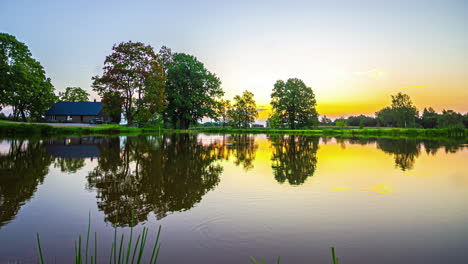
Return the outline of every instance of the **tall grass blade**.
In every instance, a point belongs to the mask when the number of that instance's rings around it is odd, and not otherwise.
[[[86,241],[85,258],[86,258],[85,261],[86,264],[88,263],[88,252],[89,238],[90,232],[91,220],[90,216],[91,217],[90,211],[89,210],[88,224],[87,237]]]
[[[335,251],[334,247],[331,247],[331,251],[333,262],[333,264],[338,264],[338,259],[336,258]]]
[[[139,253],[137,261],[137,264],[141,263],[141,261],[145,246],[147,237],[148,229],[144,227],[142,233],[142,237],[140,246]]]
[[[278,256],[277,263],[278,264],[282,263],[281,262],[281,256]]]
[[[134,217],[134,211],[132,210],[131,222],[131,226],[130,235],[129,241],[127,249],[126,262],[124,263],[128,264],[130,253],[132,241],[133,232],[134,224],[133,225]]]
[[[95,249],[94,247],[95,255],[94,253],[95,263],[97,263],[97,255],[98,257],[97,252],[97,234],[98,233],[94,232],[94,239],[95,237],[94,241],[94,245]]]
[[[140,242],[141,235],[142,234],[138,235],[136,243],[134,249],[132,258],[132,262],[131,263],[133,264],[134,262],[134,258],[135,260],[136,253],[138,246],[139,240]]]
[[[255,258],[251,256],[252,257],[250,257],[254,264],[259,264]]]
[[[161,227],[160,225],[158,230],[157,235],[153,249],[153,251],[151,256],[150,263],[155,263],[157,262],[157,255],[155,260],[154,258],[155,256],[155,252],[157,248],[159,249],[158,245],[159,241],[160,234],[161,228]],[[154,260],[154,262],[152,261]]]
[[[111,252],[109,259],[109,264],[111,264],[112,263],[112,259],[115,245],[116,244],[112,243]]]
[[[38,249],[40,257],[40,263],[43,264],[44,264],[44,262],[42,250],[41,246],[40,241],[39,233],[37,233],[37,239]]]
[[[119,251],[118,263],[120,264],[121,263],[121,259],[122,249],[124,238],[124,234],[122,233],[120,244]]]
[[[118,263],[117,262],[117,254],[116,250],[117,244],[117,227],[115,224],[114,231],[114,255],[113,253],[114,257],[114,264]],[[117,219],[116,222],[117,224]]]

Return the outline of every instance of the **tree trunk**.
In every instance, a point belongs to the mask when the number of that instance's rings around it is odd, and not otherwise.
[[[23,122],[27,122],[26,116],[24,110],[21,110],[21,114]]]

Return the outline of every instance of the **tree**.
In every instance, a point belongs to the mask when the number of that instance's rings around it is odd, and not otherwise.
[[[83,89],[79,87],[67,87],[65,92],[60,92],[59,95],[59,99],[60,101],[71,102],[85,102],[89,101],[89,93],[87,92]]]
[[[435,128],[437,125],[438,115],[432,107],[429,107],[429,109],[425,108],[424,107],[423,113],[421,117],[421,126],[424,128]]]
[[[45,77],[45,71],[39,62],[32,58],[32,54],[24,43],[19,42],[15,37],[4,33],[0,33],[0,106],[11,106],[13,109],[13,113],[15,120],[20,114],[23,121],[27,121],[27,115],[34,119],[39,119],[52,105],[57,99],[54,93],[54,88],[49,78]]]
[[[341,119],[337,119],[335,122],[336,126],[342,128],[347,126],[348,125],[345,119],[343,118],[339,118]]]
[[[124,114],[129,126],[133,124],[135,118],[140,122],[146,122],[154,115],[163,110],[166,104],[164,96],[165,82],[165,75],[160,61],[151,46],[138,42],[128,41],[113,46],[113,53],[106,57],[103,68],[104,72],[101,77],[97,76],[93,77],[93,88],[102,97],[107,96],[107,99],[116,99],[115,97],[118,93],[124,109]],[[114,110],[116,106],[120,101],[112,105]]]
[[[225,127],[228,118],[228,114],[230,110],[231,112],[232,106],[229,100],[220,100],[218,105],[219,107],[217,110],[217,116],[222,118],[222,126]]]
[[[323,125],[327,126],[332,125],[333,121],[332,123],[332,120],[325,115],[320,119],[320,124]]]
[[[175,53],[172,58],[172,63],[169,63],[167,72],[166,97],[168,101],[168,105],[165,114],[165,122],[170,122],[170,125],[175,128],[187,129],[191,124],[195,124],[204,117],[216,118],[216,109],[219,109],[219,99],[224,93],[221,87],[221,82],[217,76],[206,69],[204,65],[193,56],[182,53]]]
[[[124,101],[124,99],[121,95],[121,94],[115,91],[107,91],[102,94],[102,98],[101,101],[103,105],[103,112],[109,115],[112,121],[116,123],[120,123],[121,119],[122,109]]]
[[[318,115],[316,109],[316,103],[315,96],[311,88],[306,86],[302,80],[295,78],[287,79],[287,82],[280,80],[275,83],[271,97],[271,103],[274,112],[278,113],[280,119],[288,125],[291,129],[315,126],[318,124]]]
[[[253,98],[254,94],[246,90],[243,92],[242,96],[236,95],[234,98],[234,103],[232,109],[228,113],[229,118],[231,119],[234,127],[241,128],[248,128],[251,124],[255,122],[255,118],[258,117],[258,113],[256,109],[256,104]]]
[[[396,125],[395,121],[392,108],[390,107],[386,107],[377,112],[376,113],[376,118],[379,126],[390,127],[392,127]]]
[[[456,112],[452,110],[443,110],[442,115],[439,115],[438,118],[437,123],[437,127],[441,128],[454,127],[464,127],[463,122],[463,116],[459,113]]]
[[[392,96],[392,103],[391,110],[392,108],[394,118],[398,127],[414,127],[418,112],[416,108],[412,102],[410,96],[402,93],[397,94]]]

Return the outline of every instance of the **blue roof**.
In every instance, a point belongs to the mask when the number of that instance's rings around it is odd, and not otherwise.
[[[101,112],[103,105],[99,102],[56,102],[44,115],[97,115]]]

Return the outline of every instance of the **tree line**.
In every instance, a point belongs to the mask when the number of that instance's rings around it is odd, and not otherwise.
[[[115,123],[120,123],[122,114],[130,126],[162,125],[167,128],[187,129],[198,124],[204,118],[214,119],[218,125],[239,128],[253,127],[259,112],[252,92],[246,91],[230,100],[225,100],[221,80],[193,55],[173,52],[170,48],[163,46],[157,53],[152,46],[139,42],[128,41],[113,45],[111,54],[105,57],[102,75],[92,77],[92,89],[99,95],[105,111]],[[459,126],[468,127],[468,116],[451,110],[444,110],[440,115],[431,108],[424,109],[421,116],[408,95],[400,93],[392,96],[392,105],[376,112],[375,117],[361,115],[338,119],[334,121],[324,116],[320,119],[316,109],[317,104],[313,90],[300,79],[292,78],[286,80],[279,80],[274,84],[271,95],[272,112],[267,121],[267,126],[274,128],[305,129],[323,125],[374,127],[372,126],[433,128]],[[11,119],[24,121],[31,120],[42,120],[45,112],[57,101],[89,101],[89,92],[79,87],[68,87],[57,95],[54,88],[40,63],[33,58],[27,46],[8,34],[0,33],[0,108],[9,106],[14,110]]]
[[[401,93],[399,93],[391,96],[392,101],[391,105],[382,109],[375,113],[375,117],[362,115],[356,116],[350,116],[346,118],[339,118],[333,121],[325,116],[320,119],[320,124],[326,126],[333,126],[344,127],[349,126],[370,127],[389,127],[412,128],[468,128],[468,113],[463,114],[452,110],[443,110],[442,113],[438,113],[431,107],[425,108],[421,114],[413,103],[409,95]]]

